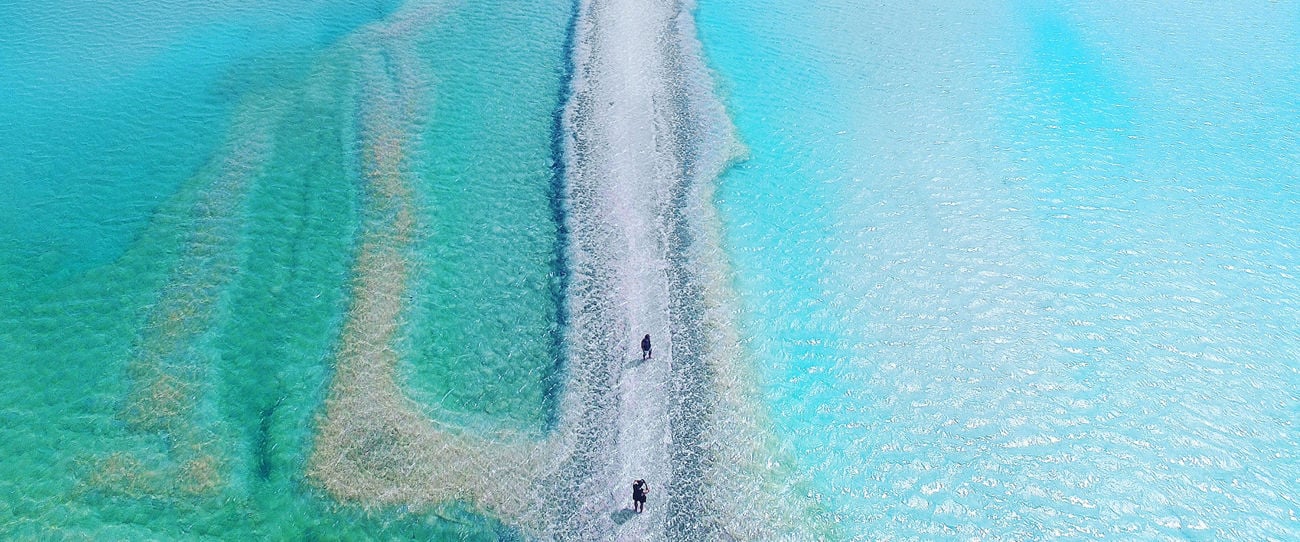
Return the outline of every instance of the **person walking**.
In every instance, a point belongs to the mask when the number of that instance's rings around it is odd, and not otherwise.
[[[640,513],[644,511],[644,507],[649,491],[648,485],[644,479],[639,479],[633,482],[632,493],[634,504],[634,511]]]
[[[647,359],[652,358],[652,348],[650,336],[647,333],[641,341],[641,346],[643,353],[643,360]]]

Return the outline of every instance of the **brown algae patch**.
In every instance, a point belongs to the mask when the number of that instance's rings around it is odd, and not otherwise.
[[[120,415],[134,434],[159,436],[166,447],[165,453],[146,457],[122,450],[94,461],[84,482],[92,489],[135,497],[154,497],[215,494],[225,482],[224,463],[216,431],[203,422],[197,408],[204,395],[212,360],[202,349],[223,292],[236,273],[236,245],[242,229],[242,208],[253,179],[258,175],[270,149],[270,134],[261,112],[245,108],[236,116],[245,132],[227,144],[219,160],[199,175],[212,178],[198,189],[198,199],[187,210],[192,228],[186,235],[183,254],[170,275],[166,288],[150,314],[127,364],[129,390]]]
[[[366,198],[366,219],[354,272],[352,299],[338,347],[336,370],[306,474],[338,499],[368,506],[398,504],[430,508],[449,501],[468,502],[537,530],[543,524],[530,491],[538,477],[549,471],[544,464],[552,454],[538,452],[539,445],[522,436],[500,435],[491,439],[460,432],[431,420],[401,389],[396,379],[399,356],[393,345],[402,326],[412,268],[407,255],[418,230],[412,190],[405,173],[407,150],[416,141],[407,120],[420,116],[418,97],[424,95],[414,72],[415,60],[396,43],[392,28],[380,32],[377,45],[384,52],[362,56],[363,110],[361,114],[361,169]]]

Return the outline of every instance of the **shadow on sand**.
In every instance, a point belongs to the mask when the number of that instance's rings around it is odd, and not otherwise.
[[[637,358],[632,358],[626,362],[624,369],[630,369],[638,367],[646,363],[655,361],[654,358],[645,359]]]
[[[633,509],[629,508],[626,508],[613,512],[610,517],[617,525],[621,525],[637,515]]]

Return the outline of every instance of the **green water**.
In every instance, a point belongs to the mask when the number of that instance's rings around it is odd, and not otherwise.
[[[556,315],[558,296],[557,258],[561,254],[551,202],[556,171],[552,168],[553,112],[562,105],[563,74],[562,64],[570,6],[556,1],[503,9],[497,2],[469,3],[442,19],[421,50],[433,73],[438,74],[430,126],[425,135],[423,151],[429,166],[420,170],[420,193],[428,235],[419,252],[419,278],[414,290],[416,302],[408,327],[410,355],[404,372],[410,394],[441,412],[434,417],[473,427],[496,426],[539,435],[553,418],[559,333]]]
[[[109,92],[128,102],[156,88],[185,87],[168,96],[167,111],[137,121],[127,113],[109,115],[119,146],[98,141],[89,121],[11,113],[33,125],[29,133],[75,143],[93,157],[29,155],[22,171],[12,163],[2,173],[23,188],[7,202],[0,222],[0,539],[469,539],[482,541],[516,537],[511,529],[455,502],[430,510],[364,509],[338,504],[304,477],[349,302],[362,208],[365,202],[356,169],[356,114],[366,97],[358,96],[354,62],[342,24],[311,34],[312,38],[229,57],[211,76],[190,77],[204,63],[189,63],[173,51],[152,59],[170,72],[167,84],[152,76]],[[550,392],[556,375],[556,228],[550,206],[552,114],[561,98],[564,34],[572,6],[493,1],[450,5],[428,24],[414,29],[422,69],[429,75],[427,119],[413,119],[421,127],[420,146],[410,167],[423,214],[407,332],[400,345],[405,389],[438,420],[479,430],[504,429],[540,433],[553,415]],[[190,21],[190,33],[228,32],[231,27]],[[158,102],[113,103],[93,110],[148,108]],[[17,130],[4,130],[5,149],[19,148]],[[171,119],[189,129],[153,130]]]

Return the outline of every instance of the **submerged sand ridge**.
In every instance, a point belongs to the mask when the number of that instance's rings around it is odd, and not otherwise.
[[[419,100],[424,94],[416,61],[406,48],[408,35],[400,30],[416,24],[410,17],[429,16],[417,11],[414,15],[377,28],[359,64],[364,70],[359,99],[366,107],[359,113],[361,176],[367,203],[366,220],[354,272],[353,303],[344,325],[338,353],[336,373],[308,473],[338,497],[378,504],[415,504],[459,500],[472,501],[506,515],[517,515],[527,508],[516,491],[488,487],[481,481],[497,479],[502,466],[532,473],[528,458],[506,445],[490,445],[471,436],[441,430],[400,391],[394,377],[399,356],[392,345],[399,330],[412,270],[407,254],[417,230],[407,153],[417,140],[410,120],[421,115]]]
[[[365,223],[353,276],[352,306],[347,315],[337,355],[336,372],[307,474],[339,498],[368,505],[385,504],[429,505],[449,501],[472,502],[506,518],[525,518],[535,508],[527,492],[518,491],[521,478],[530,481],[545,470],[531,445],[505,440],[490,440],[439,426],[402,392],[395,378],[399,354],[393,344],[401,326],[413,270],[408,255],[418,231],[407,155],[418,139],[413,121],[424,115],[420,101],[427,91],[416,57],[410,52],[412,33],[436,9],[432,6],[399,15],[389,24],[378,26],[357,45],[368,50],[357,62],[363,73],[358,95],[360,174],[366,202]],[[538,520],[524,522],[536,528]]]
[[[198,174],[200,192],[181,217],[190,224],[179,259],[170,272],[166,288],[147,316],[147,324],[138,337],[127,366],[128,394],[120,416],[135,435],[164,436],[165,450],[160,454],[119,451],[96,460],[86,480],[87,487],[133,497],[213,496],[226,482],[228,456],[222,451],[221,430],[200,411],[199,405],[211,390],[211,334],[214,321],[239,264],[236,247],[243,228],[243,210],[254,178],[259,174],[272,150],[269,115],[256,105],[266,97],[255,97],[242,107],[235,118],[241,130],[227,142],[219,155]]]

